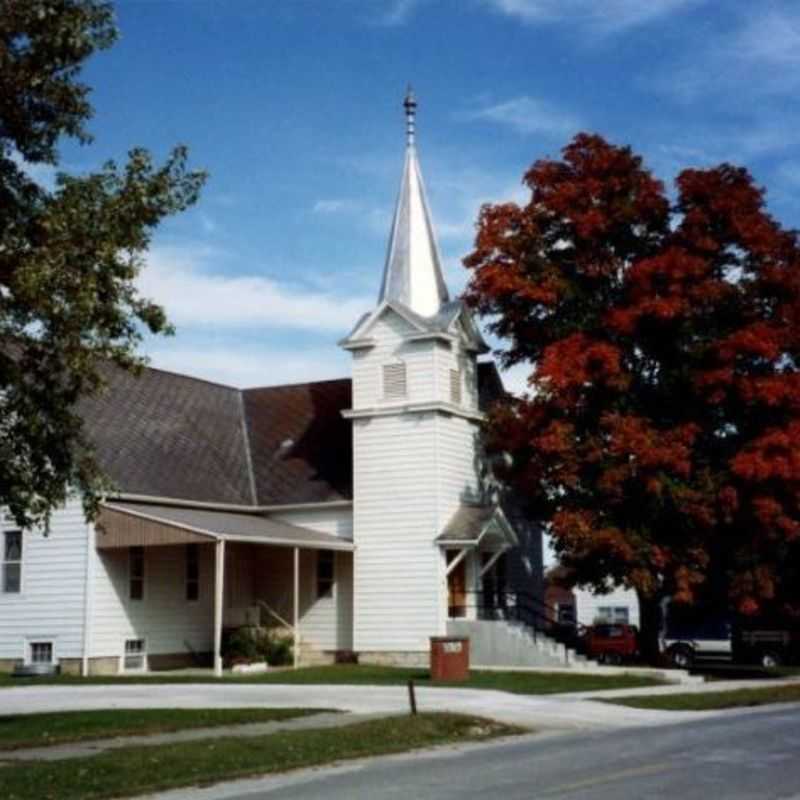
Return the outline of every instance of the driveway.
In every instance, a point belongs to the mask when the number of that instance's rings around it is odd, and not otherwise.
[[[404,686],[369,686],[222,684],[141,684],[74,686],[30,686],[0,690],[0,714],[31,713],[48,711],[120,708],[197,708],[278,707],[333,708],[356,713],[405,713],[409,709],[407,690]],[[583,696],[557,695],[541,696],[519,695],[502,692],[468,689],[418,687],[416,691],[419,711],[447,711],[478,715],[533,728],[577,729],[620,728],[645,725],[661,725],[708,716],[708,712],[670,712],[636,709],[595,702]]]

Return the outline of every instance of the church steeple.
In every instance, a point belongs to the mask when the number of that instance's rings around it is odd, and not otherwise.
[[[415,120],[417,103],[410,86],[404,101],[406,117],[406,150],[402,179],[390,235],[379,301],[398,301],[421,316],[427,317],[436,314],[449,297],[442,273],[441,265],[415,146]]]

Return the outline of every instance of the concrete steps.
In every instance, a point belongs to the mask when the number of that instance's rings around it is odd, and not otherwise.
[[[520,624],[501,620],[449,620],[448,625],[448,635],[470,638],[470,662],[475,667],[571,667],[586,663],[586,659],[548,636],[537,632],[535,636],[531,630]]]

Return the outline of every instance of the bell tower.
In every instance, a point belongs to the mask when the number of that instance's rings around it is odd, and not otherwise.
[[[437,538],[462,504],[481,501],[477,440],[482,416],[478,408],[477,355],[488,350],[462,301],[448,296],[416,147],[416,100],[410,88],[404,100],[406,140],[404,166],[388,244],[377,307],[363,316],[340,345],[353,354],[353,407],[344,413],[353,423],[354,485],[354,648],[364,661],[405,664],[427,663],[428,636],[445,634],[447,622],[446,558]]]

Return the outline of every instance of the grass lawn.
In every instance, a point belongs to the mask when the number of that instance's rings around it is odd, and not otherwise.
[[[636,708],[684,711],[715,710],[730,708],[747,707],[786,702],[800,702],[800,684],[704,693],[692,693],[655,696],[647,696],[609,699],[602,701]]]
[[[523,694],[545,694],[654,686],[662,683],[654,678],[623,674],[612,676],[573,673],[471,671],[469,682],[456,684],[437,684],[479,689],[494,689]],[[238,683],[283,684],[404,685],[410,678],[420,685],[433,685],[428,670],[343,664],[282,671],[258,675],[240,676],[226,676],[219,680]],[[155,675],[120,677],[94,677],[86,678],[63,676],[41,679],[13,678],[6,674],[0,674],[0,688],[25,685],[68,684],[107,684],[152,682],[161,683],[200,683],[215,682],[214,678],[195,675],[175,675],[166,672]]]
[[[45,746],[90,739],[132,735],[147,735],[191,729],[290,719],[320,712],[315,709],[282,709],[243,708],[239,709],[119,709],[111,710],[0,715],[0,750]]]
[[[49,762],[27,762],[0,767],[0,796],[6,800],[41,800],[46,797],[61,800],[98,800],[169,789],[320,765],[342,760],[405,751],[450,743],[485,739],[520,733],[520,729],[468,716],[449,714],[423,714],[416,717],[406,716],[363,722],[340,728],[277,733],[267,736],[209,740],[151,747],[133,747],[110,751],[91,757]]]

